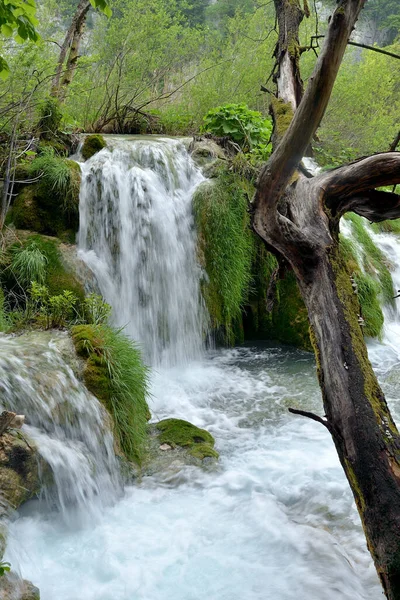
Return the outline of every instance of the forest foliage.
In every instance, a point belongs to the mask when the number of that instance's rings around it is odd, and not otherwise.
[[[219,105],[244,104],[267,117],[272,81],[267,79],[274,66],[273,52],[276,39],[275,17],[272,3],[260,4],[253,1],[221,0],[211,4],[203,0],[111,0],[109,17],[98,11],[89,12],[86,29],[80,49],[76,72],[62,107],[62,127],[64,131],[143,132],[189,134],[198,132],[207,113]],[[321,127],[316,147],[317,156],[323,164],[330,165],[368,153],[387,149],[398,132],[400,61],[370,51],[349,47],[335,86],[332,100]],[[11,72],[0,94],[0,131],[10,134],[17,114],[20,133],[32,132],[48,99],[61,45],[77,4],[74,0],[38,0],[33,22],[38,25],[31,31],[26,24],[27,36],[36,42],[19,45],[24,39],[22,27],[16,41],[7,25],[1,28],[0,53]],[[370,0],[361,21],[359,37],[371,44],[376,43],[400,55],[398,33],[399,9],[392,0]],[[311,73],[316,58],[311,37],[317,32],[322,36],[327,24],[329,0],[320,5],[318,20],[311,6],[311,16],[302,24],[302,70],[306,75]],[[29,0],[24,9],[33,12],[33,0]]]

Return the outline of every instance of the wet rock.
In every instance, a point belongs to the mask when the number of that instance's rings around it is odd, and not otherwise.
[[[172,445],[171,447],[170,445],[165,443],[165,444],[160,445],[159,448],[159,449],[163,451],[167,451],[172,449]]]
[[[199,139],[193,139],[189,145],[188,150],[194,160],[202,169],[205,177],[210,178],[217,177],[226,162],[226,155],[223,149],[214,141],[210,139],[201,138]]]
[[[0,436],[0,488],[3,500],[3,514],[6,504],[15,509],[28,499],[39,493],[41,485],[40,482],[39,469],[43,467],[42,462],[39,457],[35,444],[23,433],[19,431],[11,430]]]
[[[16,573],[11,572],[0,578],[0,600],[40,600],[40,594],[39,589],[30,582],[26,580],[22,580]]]
[[[166,477],[179,473],[186,466],[206,467],[211,468],[215,466],[218,458],[218,452],[213,448],[214,440],[210,433],[180,419],[167,419],[158,423],[148,425],[148,444],[146,458],[140,472],[135,473],[136,476],[161,474]],[[164,431],[160,431],[160,427],[164,427]],[[167,435],[168,441],[164,440]]]

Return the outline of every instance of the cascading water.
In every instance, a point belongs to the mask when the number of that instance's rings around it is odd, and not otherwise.
[[[113,450],[113,440],[107,420],[107,415],[100,404],[77,379],[72,370],[66,363],[60,348],[68,346],[68,336],[62,333],[50,334],[45,332],[28,334],[15,338],[0,337],[0,407],[26,415],[27,424],[24,428],[30,437],[37,444],[38,450],[51,470],[53,481],[43,487],[47,509],[55,507],[69,524],[87,519],[92,520],[95,513],[116,497],[116,491],[121,487],[116,461]]]
[[[199,287],[200,273],[195,250],[196,240],[191,205],[191,197],[195,188],[204,178],[191,160],[182,142],[170,139],[122,141],[118,138],[110,138],[108,147],[82,165],[83,175],[80,204],[79,255],[94,272],[103,295],[113,308],[114,322],[119,326],[124,326],[127,334],[141,343],[146,358],[152,365],[179,364],[200,355],[205,322]]]
[[[263,345],[199,354],[204,327],[190,200],[191,193],[202,178],[180,142],[171,140],[115,140],[83,166],[80,245],[82,256],[95,273],[102,291],[113,307],[115,323],[126,325],[129,334],[140,340],[150,361],[158,367],[153,372],[151,409],[156,418],[179,416],[211,431],[221,455],[219,465],[205,470],[174,465],[166,472],[144,477],[140,483],[126,488],[124,496],[113,504],[104,504],[101,516],[88,527],[74,529],[60,524],[57,513],[23,515],[11,525],[6,559],[41,589],[41,600],[186,600],[321,600],[378,600],[383,595],[364,539],[354,502],[328,432],[317,424],[288,414],[288,405],[319,413],[322,399],[317,385],[314,360],[310,354],[288,348]],[[388,345],[375,342],[369,350],[395,416],[399,418],[394,385],[400,381],[399,360],[393,354],[387,362]],[[46,416],[46,435],[57,437],[61,445],[86,440],[86,432],[76,436],[60,432]],[[60,363],[49,357],[52,381],[64,381],[69,388],[77,385],[70,372],[67,377]],[[23,370],[39,360],[28,348],[19,368]],[[105,487],[101,481],[86,502],[93,503]],[[108,456],[111,440],[107,450],[92,447],[97,472],[97,455]],[[54,403],[51,394],[35,401],[42,407],[43,402]],[[99,417],[89,415],[86,423],[99,422]],[[77,396],[75,404],[78,415],[83,408]],[[35,387],[31,395],[42,393]]]

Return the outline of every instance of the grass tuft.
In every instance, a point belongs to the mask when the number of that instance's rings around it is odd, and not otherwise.
[[[128,459],[139,464],[143,461],[146,443],[147,427],[147,421],[150,415],[147,403],[149,369],[144,365],[140,351],[135,343],[123,334],[122,330],[116,330],[109,326],[104,325],[79,325],[72,328],[72,337],[78,354],[87,359],[84,375],[86,386],[102,402],[113,417],[116,437],[123,452]]]
[[[22,288],[26,288],[34,281],[40,284],[44,283],[46,276],[46,269],[48,261],[46,256],[35,242],[31,242],[27,246],[15,248],[13,254],[10,268],[15,278]]]

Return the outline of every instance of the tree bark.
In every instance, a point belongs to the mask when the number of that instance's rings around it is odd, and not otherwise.
[[[400,600],[400,437],[370,363],[359,322],[359,303],[339,251],[339,219],[349,209],[374,221],[400,217],[400,196],[375,190],[379,186],[400,182],[400,153],[392,152],[372,156],[310,179],[296,170],[324,114],[348,40],[365,0],[340,0],[331,18],[324,45],[305,93],[295,110],[293,118],[260,175],[253,204],[253,227],[266,243],[291,266],[294,272],[309,315],[311,336],[315,351],[326,419],[311,416],[328,427],[355,499],[370,550],[386,596],[391,600]],[[286,0],[275,0],[279,26],[287,32],[297,27],[297,31],[291,31],[292,40],[297,38],[299,20],[286,19]],[[286,90],[281,96],[278,77],[278,96],[273,101],[287,104]],[[299,0],[289,0],[300,11]],[[284,57],[286,53],[278,48],[277,57]],[[292,82],[293,89],[300,79],[298,74]]]
[[[60,100],[61,102],[65,100],[68,87],[73,78],[79,56],[79,50],[80,44],[85,28],[87,15],[91,5],[89,0],[80,0],[77,8],[63,42],[60,52],[55,75],[52,82],[51,96]]]

